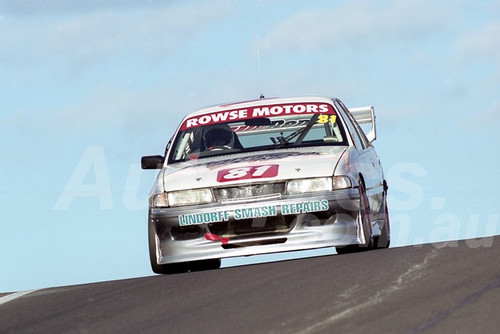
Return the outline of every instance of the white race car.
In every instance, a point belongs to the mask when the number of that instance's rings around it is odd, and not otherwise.
[[[337,253],[343,253],[389,247],[390,231],[387,204],[387,186],[380,161],[371,143],[376,137],[374,108],[370,107],[347,109],[340,100],[317,97],[261,99],[206,108],[186,116],[168,144],[164,155],[146,156],[141,158],[142,169],[160,169],[149,199],[149,246],[151,265],[154,273],[167,273],[220,267],[221,258],[328,247],[336,247]]]

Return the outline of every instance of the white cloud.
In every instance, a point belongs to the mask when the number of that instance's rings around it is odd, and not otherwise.
[[[10,14],[22,16],[26,16],[37,15],[41,13],[71,13],[97,11],[105,9],[110,9],[119,10],[124,8],[141,7],[147,6],[152,7],[161,6],[163,5],[162,1],[140,0],[14,0],[0,0],[0,12],[4,12]]]
[[[490,57],[497,60],[500,59],[500,21],[493,21],[478,29],[472,31],[458,40],[456,45],[459,50],[465,52],[467,55],[475,57]]]
[[[468,114],[466,118],[458,124],[459,129],[465,131],[474,131],[482,134],[486,133],[490,133],[494,134],[495,138],[497,137],[496,133],[499,125],[500,125],[500,100],[494,100],[490,102],[490,106],[483,110],[476,110],[472,113]],[[491,129],[495,132],[490,132]]]
[[[406,2],[394,1],[384,5],[365,0],[354,3],[350,2],[344,6],[330,9],[320,8],[303,11],[277,24],[273,31],[264,39],[263,44],[264,49],[271,50],[277,49],[287,51],[293,50],[310,51],[322,50],[324,47],[355,48],[359,50],[380,42],[390,41],[407,42],[420,38],[424,35],[430,34],[437,25],[444,25],[445,21],[439,16],[439,10],[434,7],[434,2],[421,1],[415,2]]]
[[[142,92],[121,87],[109,85],[101,85],[96,87],[85,96],[76,104],[63,108],[56,113],[51,124],[58,127],[63,123],[66,131],[74,135],[96,132],[119,131],[126,132],[133,138],[135,134],[145,130],[145,128],[159,121],[166,121],[165,108],[167,108],[168,101],[174,97],[166,90],[162,90],[159,86],[155,89]]]
[[[177,45],[189,39],[192,35],[231,12],[231,6],[211,3],[189,3],[185,5],[141,6],[75,12],[24,16],[14,15],[6,15],[0,23],[0,59],[9,64],[25,63],[38,65],[42,62],[53,62],[60,65],[68,64],[74,67],[83,66],[125,55],[136,55],[148,59],[160,59],[174,50]]]

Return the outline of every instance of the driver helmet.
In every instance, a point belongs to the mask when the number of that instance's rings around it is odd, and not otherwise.
[[[207,149],[227,147],[228,148],[233,148],[235,139],[233,132],[228,124],[218,124],[209,126],[205,129],[203,138],[205,146]]]

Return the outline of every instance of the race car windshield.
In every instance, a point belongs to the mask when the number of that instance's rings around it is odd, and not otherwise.
[[[182,130],[178,134],[174,142],[169,161],[171,163],[229,154],[270,150],[293,147],[302,147],[336,145],[347,145],[346,135],[341,123],[337,118],[337,115],[327,114],[308,114],[298,115],[294,114],[242,120],[194,127]]]

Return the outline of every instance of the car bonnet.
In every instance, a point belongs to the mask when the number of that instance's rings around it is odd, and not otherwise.
[[[321,147],[294,148],[272,151],[237,154],[193,160],[169,165],[163,169],[164,190],[168,191],[212,187],[223,187],[238,184],[270,182],[278,180],[332,176],[338,161],[347,146],[323,146]]]

